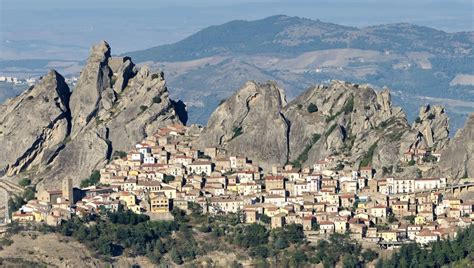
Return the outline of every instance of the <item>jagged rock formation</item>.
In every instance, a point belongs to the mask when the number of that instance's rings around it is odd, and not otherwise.
[[[401,108],[392,107],[389,91],[386,89],[378,93],[365,85],[361,86],[340,81],[334,81],[329,85],[312,87],[287,105],[282,100],[283,93],[272,83],[258,85],[252,82],[248,83],[220,106],[213,114],[199,141],[199,145],[204,146],[216,145],[225,148],[231,154],[244,153],[251,158],[270,164],[284,164],[288,162],[300,165],[313,163],[327,156],[347,156],[353,164],[370,165],[378,168],[395,166],[400,160],[402,155],[416,139],[417,132],[412,130]]]
[[[153,133],[161,126],[182,122],[184,106],[182,102],[174,102],[169,98],[163,74],[150,72],[147,67],[137,68],[129,57],[111,57],[110,48],[106,42],[102,42],[92,48],[90,55],[72,94],[60,75],[53,70],[34,87],[20,96],[1,106],[1,126],[4,130],[0,135],[0,144],[8,153],[0,159],[0,165],[10,177],[26,170],[33,179],[43,180],[43,186],[51,186],[57,183],[57,179],[71,177],[76,184],[89,175],[92,170],[102,167],[116,150],[127,150],[135,143]]]
[[[465,177],[474,177],[474,113],[470,113],[470,114],[463,129],[460,129],[442,152],[439,164],[440,170],[440,174],[452,178],[457,179]]]
[[[209,120],[208,126],[200,137],[198,143],[202,146],[220,146],[225,148],[234,154],[248,156],[262,164],[281,163],[286,162],[288,154],[287,137],[289,128],[288,123],[285,118],[281,113],[282,108],[286,105],[285,95],[281,89],[277,87],[275,83],[271,82],[260,84],[250,81],[226,101],[219,106],[212,115]]]
[[[443,107],[439,106],[433,106],[427,105],[420,108],[419,115],[413,125],[413,129],[419,132],[418,146],[428,148],[432,148],[438,151],[442,150],[446,145],[449,140],[449,135],[448,118],[445,112]]]
[[[328,86],[318,86],[311,88],[289,104],[283,112],[291,123],[290,138],[290,161],[296,161],[302,164],[306,162],[311,163],[330,155],[344,154],[349,156],[355,164],[362,161],[361,165],[372,165],[376,167],[390,166],[399,161],[400,157],[400,148],[407,147],[413,136],[409,131],[409,125],[403,112],[399,107],[392,107],[390,95],[388,90],[377,93],[366,85],[361,86],[340,81],[334,81]],[[317,111],[311,110],[310,106],[316,107]]]
[[[38,83],[17,97],[0,106],[0,146],[3,152],[0,156],[0,168],[7,172],[9,175],[18,173],[26,169],[35,167],[43,163],[47,163],[53,160],[56,152],[61,149],[63,141],[68,137],[71,128],[69,104],[70,91],[62,76],[54,71],[50,71],[46,76],[42,77]]]

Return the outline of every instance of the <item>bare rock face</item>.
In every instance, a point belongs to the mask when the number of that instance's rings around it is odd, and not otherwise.
[[[71,122],[69,106],[70,91],[62,76],[54,71],[50,71],[46,76],[42,77],[38,83],[19,96],[11,100],[0,106],[0,146],[3,152],[0,156],[0,168],[9,175],[14,175],[20,172],[29,170],[42,164],[43,163],[52,161],[56,156],[56,152],[60,150],[63,142],[69,134]]]
[[[340,81],[334,81],[326,87],[321,85],[311,88],[297,98],[284,108],[283,113],[290,122],[290,160],[298,165],[313,163],[326,157],[342,155],[349,156],[353,164],[370,165],[381,168],[398,162],[400,158],[400,147],[407,146],[413,135],[408,135],[410,129],[404,113],[400,108],[392,106],[389,91],[385,89],[378,93],[365,85],[358,85]]]
[[[283,164],[287,161],[288,153],[287,137],[289,126],[285,118],[281,113],[282,108],[286,103],[285,97],[281,89],[277,87],[275,83],[271,82],[260,84],[250,81],[248,82],[232,96],[218,107],[211,116],[207,125],[199,139],[198,143],[202,146],[219,146],[225,148],[230,154],[247,156],[262,165],[279,164]]]
[[[159,127],[174,123],[180,122],[172,100],[169,98],[169,94],[165,82],[164,77],[162,73],[154,74],[150,73],[147,67],[143,67],[137,75],[129,80],[126,88],[120,93],[120,99],[110,112],[100,116],[98,120],[103,123],[110,130],[109,139],[112,143],[114,150],[128,150],[131,145],[147,136],[155,133]]]
[[[32,89],[2,106],[0,120],[3,131],[0,135],[0,145],[9,152],[1,156],[0,163],[7,175],[14,175],[27,170],[31,178],[41,182],[40,187],[55,188],[63,177],[70,177],[76,185],[83,179],[88,177],[92,170],[101,168],[108,161],[115,150],[128,150],[137,142],[156,131],[159,127],[170,124],[181,124],[180,118],[186,113],[184,104],[170,100],[162,73],[151,73],[147,67],[137,69],[129,57],[119,58],[111,58],[109,44],[102,42],[92,48],[88,61],[81,74],[76,87],[71,94],[69,89],[60,75],[53,71],[46,76]]]
[[[402,110],[392,106],[389,91],[385,90],[378,93],[367,86],[362,86],[340,81],[333,81],[329,86],[318,85],[309,89],[286,106],[281,90],[272,83],[261,85],[249,82],[235,94],[219,106],[212,115],[199,141],[201,146],[221,146],[231,154],[244,154],[255,160],[260,164],[283,164],[288,162],[298,165],[309,165],[328,156],[332,156],[349,158],[352,164],[371,165],[377,168],[389,167],[400,161],[401,155],[416,137],[416,132],[412,131]]]
[[[71,97],[71,111],[74,116],[73,119],[73,130],[72,135],[75,136],[88,124],[97,113],[100,107],[102,92],[110,87],[110,77],[112,76],[112,72],[108,64],[108,60],[110,57],[110,46],[104,40],[91,49],[91,52],[86,65],[82,71],[77,83],[77,85]]]
[[[413,125],[413,129],[419,132],[419,135],[422,140],[422,145],[428,148],[432,148],[438,151],[442,150],[446,145],[449,139],[449,131],[448,118],[445,112],[443,107],[439,106],[433,106],[427,105],[420,108],[419,116]]]
[[[441,153],[441,158],[439,164],[441,174],[455,179],[459,179],[465,177],[474,177],[474,113],[471,113],[469,116],[463,129],[458,130],[455,136]]]

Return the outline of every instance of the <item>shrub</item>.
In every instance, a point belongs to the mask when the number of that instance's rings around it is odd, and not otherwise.
[[[435,115],[433,114],[429,114],[427,118],[427,119],[431,120],[435,119]]]
[[[430,155],[425,157],[424,157],[421,159],[425,162],[436,162],[438,160],[437,157],[433,156],[434,155]]]
[[[165,175],[163,179],[164,184],[165,183],[168,183],[175,180],[175,176],[171,175]]]
[[[304,149],[301,153],[297,158],[296,160],[292,162],[293,165],[297,167],[301,167],[302,164],[307,161],[309,152],[313,146],[321,137],[321,135],[317,133],[314,133],[311,138],[310,142],[306,145]]]
[[[29,186],[31,184],[31,180],[28,178],[24,178],[19,181],[19,185],[23,187]]]
[[[369,149],[366,154],[362,159],[360,163],[360,166],[363,167],[371,165],[373,156],[376,148],[377,148],[377,142],[375,143],[369,147]]]
[[[100,173],[98,170],[94,170],[91,174],[89,178],[81,181],[80,186],[81,188],[85,188],[91,186],[96,185],[99,183],[100,179]]]
[[[241,135],[242,133],[243,135],[243,131],[242,127],[234,127],[233,130],[233,135],[231,139],[231,140]]]
[[[139,107],[142,112],[143,112],[148,109],[148,107],[144,105],[142,105]]]
[[[115,151],[113,154],[113,156],[121,158],[125,158],[127,155],[127,153],[123,151]]]
[[[354,97],[352,96],[345,105],[343,109],[343,110],[345,114],[348,114],[352,112],[354,107]]]
[[[307,110],[309,113],[313,113],[318,111],[318,110],[317,106],[313,103],[310,103],[307,108]]]
[[[416,161],[415,163],[415,160],[410,160],[408,163],[409,166],[411,166],[415,165]]]
[[[333,124],[333,126],[332,124],[326,132],[325,131],[325,136],[329,136],[334,130],[336,128],[337,124]]]
[[[153,103],[161,103],[161,101],[162,101],[160,96],[156,96],[154,97],[153,98]]]
[[[420,122],[421,124],[421,120],[420,117],[417,117],[415,120],[415,122],[419,124]]]

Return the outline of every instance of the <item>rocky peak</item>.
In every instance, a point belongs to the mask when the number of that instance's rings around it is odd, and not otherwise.
[[[130,149],[135,143],[154,133],[159,127],[170,124],[181,123],[180,118],[185,118],[185,105],[181,102],[176,102],[170,99],[163,72],[151,72],[148,67],[137,68],[129,57],[111,57],[110,46],[104,41],[92,47],[88,60],[81,73],[76,87],[71,94],[63,78],[53,70],[30,90],[0,107],[2,127],[9,130],[0,133],[0,146],[7,149],[8,153],[0,159],[0,165],[9,176],[28,170],[32,173],[32,177],[48,188],[54,188],[58,180],[65,177],[71,177],[76,185],[90,174],[92,170],[101,168],[111,157],[114,151]],[[23,120],[34,123],[22,124]],[[20,147],[16,140],[20,140]]]
[[[200,146],[221,146],[231,154],[245,154],[263,166],[271,164],[283,164],[290,162],[296,165],[308,165],[329,156],[348,156],[352,164],[371,165],[380,168],[392,165],[400,160],[400,147],[407,147],[414,136],[403,112],[400,108],[392,106],[390,94],[387,89],[377,92],[367,85],[359,85],[341,81],[333,81],[328,85],[318,85],[310,88],[288,104],[283,100],[284,93],[273,83],[259,84],[248,82],[230,98],[220,105],[212,115],[200,139]]]
[[[52,69],[48,74],[42,77],[35,86],[32,87],[19,96],[9,101],[0,107],[0,146],[6,152],[0,156],[0,169],[11,175],[16,174],[38,164],[43,161],[51,161],[55,156],[55,152],[59,147],[62,141],[69,135],[70,127],[70,116],[69,103],[70,91],[63,77]]]
[[[259,84],[253,81],[249,81],[233,95],[219,106],[211,116],[207,127],[199,139],[199,143],[203,146],[221,146],[226,148],[230,154],[246,155],[263,164],[285,163],[287,160],[288,149],[286,140],[288,128],[288,124],[281,111],[286,102],[284,92],[273,82],[268,82],[263,84]]]
[[[100,108],[102,93],[111,87],[111,81],[112,71],[108,65],[108,61],[110,57],[110,47],[107,42],[103,41],[92,47],[88,60],[82,71],[72,95],[70,105],[73,118],[73,127],[72,132],[73,136],[77,135],[91,120],[97,113]],[[108,94],[112,93],[109,89],[107,93]]]
[[[449,131],[448,118],[443,107],[435,105],[435,106],[427,105],[420,108],[418,117],[415,121],[413,125],[413,129],[419,132],[419,135],[422,140],[423,146],[430,148],[436,149],[439,151],[443,149],[446,145],[449,139]]]
[[[443,176],[447,176],[451,178],[458,179],[465,177],[474,177],[474,113],[470,113],[464,127],[456,132],[454,138],[449,142],[441,153],[441,158],[439,164],[440,172]]]

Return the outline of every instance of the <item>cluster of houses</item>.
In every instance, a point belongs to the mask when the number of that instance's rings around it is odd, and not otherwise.
[[[378,242],[395,243],[413,239],[422,244],[455,235],[457,228],[469,225],[474,217],[472,200],[464,201],[460,199],[447,197],[437,190],[447,186],[446,178],[377,178],[372,167],[364,167],[357,170],[345,169],[337,171],[335,158],[329,157],[309,167],[299,168],[289,165],[282,167],[275,166],[266,172],[243,156],[228,155],[224,150],[217,148],[196,149],[193,144],[198,135],[185,126],[171,124],[139,143],[130,152],[116,152],[116,158],[100,170],[100,185],[82,189],[72,188],[70,180],[64,179],[62,190],[37,192],[37,199],[29,202],[13,215],[13,221],[43,221],[55,225],[75,214],[80,216],[105,211],[116,211],[119,207],[150,215],[165,215],[175,208],[187,210],[190,203],[199,204],[205,213],[215,214],[226,213],[240,213],[247,223],[264,222],[275,228],[294,223],[301,224],[308,233],[324,236],[333,233],[349,233],[356,239]]]

